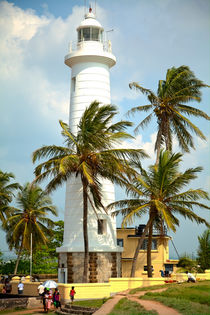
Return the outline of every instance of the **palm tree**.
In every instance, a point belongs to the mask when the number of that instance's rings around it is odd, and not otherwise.
[[[199,245],[198,252],[198,259],[197,259],[200,266],[202,270],[203,271],[210,268],[210,229],[208,229],[204,231],[202,235],[198,237]]]
[[[132,125],[129,121],[122,121],[112,124],[112,119],[116,114],[116,107],[111,105],[101,105],[95,101],[86,109],[79,123],[77,135],[73,134],[67,124],[60,121],[63,136],[67,147],[55,146],[45,146],[37,150],[33,154],[33,163],[42,158],[50,158],[35,168],[36,181],[40,182],[49,176],[53,176],[46,188],[49,192],[55,189],[73,175],[81,179],[83,191],[83,222],[84,250],[85,254],[84,259],[84,263],[83,282],[87,282],[88,262],[88,234],[87,229],[88,207],[88,200],[95,211],[100,207],[104,209],[101,199],[101,179],[105,178],[122,185],[123,179],[123,173],[134,172],[129,165],[129,159],[136,161],[140,158],[147,156],[142,149],[117,149],[113,147],[123,139],[132,138],[129,134],[125,132],[125,128]]]
[[[209,196],[204,190],[198,189],[189,189],[183,192],[183,189],[189,182],[197,177],[197,174],[203,169],[200,167],[190,168],[183,172],[179,172],[179,165],[181,161],[182,153],[171,154],[169,151],[160,151],[159,164],[154,166],[150,166],[148,171],[147,171],[140,167],[140,172],[139,176],[133,178],[127,188],[128,194],[132,197],[131,199],[121,200],[109,205],[109,207],[115,206],[121,209],[115,211],[115,215],[121,213],[124,218],[122,224],[124,226],[131,223],[134,218],[138,218],[147,212],[149,215],[149,219],[145,228],[142,236],[139,240],[133,259],[131,273],[131,277],[135,276],[136,263],[140,248],[147,233],[149,232],[148,237],[147,258],[148,276],[152,277],[151,262],[152,229],[154,224],[163,230],[163,225],[166,224],[169,230],[176,231],[176,227],[179,226],[179,221],[176,215],[178,214],[182,216],[198,223],[198,224],[203,223],[209,226],[209,223],[194,212],[194,207],[196,207],[210,210],[210,208],[198,200],[202,198],[208,200],[209,200]]]
[[[135,82],[129,84],[130,89],[135,89],[146,95],[149,102],[149,104],[132,108],[127,114],[133,114],[137,112],[147,112],[153,110],[146,118],[139,123],[134,132],[138,132],[139,128],[144,128],[152,119],[154,115],[158,125],[158,130],[155,145],[155,151],[157,151],[157,158],[156,162],[157,164],[161,148],[164,144],[167,150],[172,151],[172,136],[175,135],[178,140],[179,146],[183,152],[189,152],[189,148],[194,148],[193,138],[191,132],[192,132],[202,139],[206,139],[201,130],[189,120],[186,116],[201,117],[209,120],[210,118],[206,113],[197,108],[188,105],[186,104],[192,101],[201,102],[201,88],[206,87],[210,87],[197,78],[188,66],[181,66],[177,68],[173,67],[167,70],[166,79],[164,80],[159,80],[157,94],[150,90],[143,87]]]
[[[14,179],[15,177],[12,173],[2,172],[0,169],[0,220],[4,223],[6,218],[9,214],[9,203],[11,202],[14,195],[14,191],[18,189],[21,186],[17,183],[10,183],[11,179]]]
[[[48,242],[49,228],[53,226],[53,221],[46,216],[49,214],[57,215],[56,207],[52,205],[52,202],[47,193],[38,186],[34,184],[27,183],[27,184],[23,186],[17,196],[16,200],[18,208],[12,207],[10,209],[12,214],[5,223],[6,228],[7,232],[7,239],[10,249],[14,248],[18,250],[16,266],[15,267],[14,274],[16,274],[22,251],[24,250],[29,251],[30,247],[31,234],[34,241],[33,244],[33,248],[39,248],[39,246]]]

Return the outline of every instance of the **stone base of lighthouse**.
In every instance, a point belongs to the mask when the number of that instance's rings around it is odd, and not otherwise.
[[[89,252],[88,278],[90,283],[99,283],[108,282],[109,278],[117,277],[121,277],[121,252]],[[70,252],[66,253],[59,253],[58,268],[58,281],[61,283],[82,283],[83,281],[84,257],[84,253],[80,252]]]

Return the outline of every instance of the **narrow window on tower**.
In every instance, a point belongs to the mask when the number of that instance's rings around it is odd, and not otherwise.
[[[106,232],[106,220],[100,219],[98,219],[97,223],[98,221],[98,234],[101,235],[105,234]]]
[[[76,86],[76,77],[72,77],[71,86],[71,92],[75,92]]]

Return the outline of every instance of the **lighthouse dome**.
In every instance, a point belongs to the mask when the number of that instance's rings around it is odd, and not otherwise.
[[[95,15],[93,14],[91,9],[89,9],[89,13],[85,15],[85,19],[82,21],[77,29],[78,35],[78,42],[85,41],[102,41],[103,31],[104,30],[100,23],[96,20]]]

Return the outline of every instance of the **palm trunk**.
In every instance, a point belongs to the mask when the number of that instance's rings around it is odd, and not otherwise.
[[[156,160],[155,165],[157,166],[159,163],[160,150],[160,146],[158,146],[156,156]]]
[[[167,117],[166,121],[165,126],[166,124],[165,128],[166,132],[165,130],[165,139],[166,149],[167,151],[171,151],[171,144],[169,132],[169,121]]]
[[[21,241],[21,245],[18,251],[17,260],[15,265],[14,274],[15,276],[17,274],[18,266],[20,261],[22,249],[23,249],[23,245]]]
[[[151,257],[152,241],[153,228],[153,224],[151,222],[149,229],[148,241],[147,248],[147,269],[148,277],[152,277],[152,270]]]
[[[88,215],[88,207],[87,188],[87,183],[85,179],[82,180],[83,186],[83,228],[84,246],[84,262],[83,279],[83,283],[87,283],[88,281],[88,256],[89,258],[88,233],[87,223]]]
[[[145,228],[143,233],[141,237],[139,238],[137,246],[135,252],[133,259],[131,271],[130,277],[135,277],[136,266],[137,262],[138,255],[141,247],[145,238],[147,232],[153,220],[153,217],[150,217]]]

